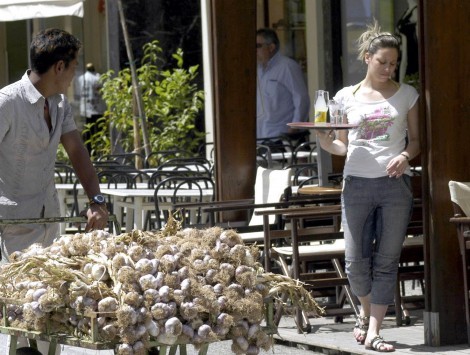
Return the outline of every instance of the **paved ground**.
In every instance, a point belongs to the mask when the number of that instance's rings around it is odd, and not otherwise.
[[[269,354],[274,355],[301,355],[324,354],[323,352],[317,352],[307,349],[309,348],[300,344],[291,346],[279,344],[275,344],[271,350],[267,351],[261,351],[260,354],[265,355]],[[57,351],[57,354],[78,355],[110,355],[115,354],[111,351],[101,351],[87,350],[85,349],[68,347],[65,350]],[[214,343],[209,346],[208,354],[215,354],[219,355],[224,354],[232,354],[231,347],[231,341],[223,341],[225,342]],[[7,355],[8,353],[5,342],[1,341],[0,350],[0,355]],[[198,355],[198,351],[195,350],[193,346],[187,346],[187,355]],[[43,349],[43,354],[47,354],[47,350]]]
[[[307,349],[310,347],[300,344],[293,344],[287,345],[279,344],[275,344],[271,350],[267,351],[261,351],[259,355],[301,355],[324,354],[323,352],[317,352]],[[67,355],[113,355],[114,351],[98,351],[72,347],[62,347],[58,346],[56,354]],[[231,341],[223,341],[225,342],[211,343],[208,350],[208,354],[215,354],[219,355],[224,354],[228,355],[233,353],[231,350]],[[8,355],[8,341],[6,336],[0,334],[0,355]],[[190,344],[187,348],[187,355],[198,355],[198,351],[193,348]],[[39,344],[39,348],[44,355],[48,354],[47,353],[48,346],[45,342],[44,344]]]

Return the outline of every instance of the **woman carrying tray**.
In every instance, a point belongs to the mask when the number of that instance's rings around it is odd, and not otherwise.
[[[354,329],[354,338],[367,348],[382,352],[390,352],[396,350],[380,336],[380,330],[389,304],[393,302],[399,260],[412,206],[412,196],[409,161],[419,154],[418,93],[413,87],[392,80],[397,65],[400,47],[398,39],[388,32],[381,32],[378,23],[374,22],[358,39],[359,57],[367,66],[367,72],[363,81],[356,85],[343,88],[333,98],[344,105],[348,123],[358,127],[349,130],[335,131],[317,130],[317,137],[322,148],[333,154],[346,156],[342,202],[342,220],[346,245],[345,254],[347,276],[353,291],[361,302],[361,312]]]

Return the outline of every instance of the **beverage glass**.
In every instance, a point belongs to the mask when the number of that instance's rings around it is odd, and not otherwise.
[[[345,111],[344,107],[340,105],[340,106],[337,111],[336,122],[336,124],[343,124],[347,123],[346,120],[347,122],[345,115]]]
[[[327,104],[329,99],[329,95],[328,91],[322,90],[317,90],[315,94],[315,102],[314,106],[315,108],[315,118],[314,120],[315,124],[320,125],[326,125],[327,119],[327,114],[328,108]]]
[[[340,103],[334,100],[329,100],[328,104],[330,116],[330,123],[333,124],[341,124],[345,122],[343,122],[345,110],[344,111],[344,106]]]
[[[328,107],[330,118],[330,123],[332,124],[336,124],[341,123],[341,119],[339,123],[338,120],[338,111],[340,108],[341,104],[333,99],[332,99],[328,101]]]

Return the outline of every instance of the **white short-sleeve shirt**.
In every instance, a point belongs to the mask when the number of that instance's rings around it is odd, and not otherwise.
[[[390,160],[400,154],[406,147],[407,118],[408,112],[414,105],[419,97],[415,88],[406,84],[401,84],[397,92],[392,97],[380,101],[366,102],[355,99],[354,90],[358,86],[350,86],[342,89],[335,96],[335,100],[342,102],[345,106],[348,122],[359,126],[348,131],[348,149],[344,171],[344,176],[356,176],[370,178],[386,176],[386,168]],[[411,174],[409,167],[405,173]]]
[[[54,182],[54,168],[58,146],[62,135],[76,129],[71,108],[64,95],[55,95],[48,98],[52,127],[50,132],[44,117],[44,111],[45,99],[32,84],[28,76],[29,70],[20,80],[0,90],[0,218],[8,219],[50,217],[59,215],[59,207]]]

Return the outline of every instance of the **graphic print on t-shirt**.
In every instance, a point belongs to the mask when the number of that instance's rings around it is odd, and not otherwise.
[[[372,112],[366,114],[361,117],[361,122],[358,128],[359,132],[357,138],[358,139],[380,141],[387,141],[390,139],[390,135],[387,132],[388,128],[393,124],[393,118],[389,107],[381,107],[383,108],[378,108]]]

